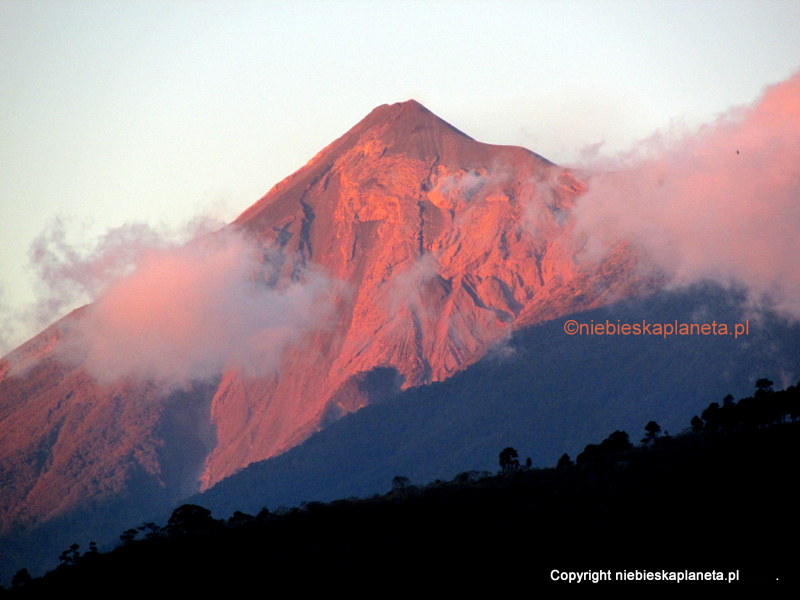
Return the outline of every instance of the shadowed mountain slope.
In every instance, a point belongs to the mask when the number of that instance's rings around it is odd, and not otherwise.
[[[568,452],[574,459],[589,441],[601,439],[616,429],[628,431],[634,441],[643,436],[645,423],[653,419],[672,434],[688,428],[691,416],[730,393],[740,397],[752,393],[755,380],[767,376],[785,387],[800,379],[800,326],[772,316],[757,316],[742,308],[740,297],[715,287],[702,287],[651,296],[569,316],[581,322],[689,322],[748,323],[749,335],[736,338],[732,336],[569,336],[564,333],[564,318],[519,330],[502,346],[466,370],[445,381],[411,389],[390,400],[349,415],[282,456],[253,465],[193,499],[223,516],[235,510],[257,511],[264,507],[291,506],[304,501],[368,495],[389,490],[393,476],[403,475],[416,484],[453,476],[458,471],[496,471],[499,450],[510,445],[518,450],[522,461],[530,455],[535,466],[554,466],[561,453]]]

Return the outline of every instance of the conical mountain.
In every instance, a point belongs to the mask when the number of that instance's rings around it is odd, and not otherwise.
[[[255,374],[233,364],[212,381],[189,386],[165,396],[158,386],[129,378],[98,383],[78,360],[62,362],[57,354],[83,312],[78,310],[5,358],[0,365],[0,464],[4,484],[0,502],[3,526],[34,525],[76,511],[118,504],[144,511],[208,487],[252,463],[283,452],[342,415],[403,389],[446,378],[476,361],[516,328],[599,305],[633,294],[642,285],[632,269],[634,258],[622,245],[601,264],[578,264],[569,211],[584,185],[576,175],[523,148],[480,144],[414,101],[381,106],[270,191],[228,227],[256,244],[271,267],[269,284],[278,290],[322,272],[329,288],[325,305],[307,308],[316,326],[288,343],[277,364]],[[24,370],[9,367],[24,362]]]
[[[346,284],[347,293],[337,305],[335,324],[320,332],[314,343],[288,352],[278,378],[247,380],[229,373],[211,407],[218,443],[207,460],[202,485],[209,486],[250,462],[287,450],[330,419],[363,406],[377,395],[445,378],[475,361],[514,327],[593,306],[627,293],[629,257],[622,249],[605,264],[581,271],[576,267],[568,213],[583,184],[571,173],[522,148],[478,143],[413,101],[380,107],[263,198],[233,223],[256,236],[268,248],[280,250],[285,258],[283,279],[312,263]]]

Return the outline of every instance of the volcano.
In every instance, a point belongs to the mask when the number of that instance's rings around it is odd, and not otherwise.
[[[303,279],[311,270],[324,273],[332,285],[328,310],[320,310],[318,325],[286,347],[277,365],[255,375],[233,364],[211,378],[167,392],[153,382],[130,377],[98,381],[70,345],[72,332],[92,309],[91,305],[75,310],[0,361],[0,523],[3,533],[97,510],[130,519],[212,486],[254,462],[280,455],[346,414],[410,388],[447,379],[498,347],[516,329],[637,295],[651,285],[636,273],[636,254],[622,242],[599,262],[581,262],[572,231],[571,208],[586,187],[580,175],[521,147],[489,145],[474,140],[414,101],[380,106],[265,195],[227,227],[259,246],[269,266],[269,285],[278,288]]]

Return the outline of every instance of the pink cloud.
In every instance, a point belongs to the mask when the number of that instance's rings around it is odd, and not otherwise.
[[[76,231],[76,226],[57,217],[34,241],[29,249],[30,265],[37,278],[37,302],[25,319],[31,322],[34,327],[39,328],[47,325],[73,307],[93,300],[98,297],[109,283],[128,273],[143,255],[156,249],[174,248],[179,244],[217,228],[221,224],[200,218],[172,231],[158,230],[145,223],[132,223],[109,229],[95,241],[84,240]]]
[[[332,284],[326,276],[312,270],[306,271],[303,280],[278,288],[266,284],[271,268],[263,259],[264,251],[235,232],[227,230],[179,247],[159,248],[143,253],[132,272],[108,284],[77,325],[72,344],[78,344],[85,354],[85,365],[98,380],[105,381],[126,377],[149,380],[166,386],[181,386],[191,381],[212,378],[227,368],[240,368],[252,374],[263,374],[276,367],[284,350],[322,322],[329,314],[330,305],[326,300]]]
[[[588,257],[594,257],[617,239],[628,239],[644,251],[647,257],[678,286],[706,279],[747,287],[753,302],[767,301],[784,312],[800,318],[800,202],[800,72],[789,79],[766,89],[761,98],[751,106],[733,109],[696,131],[676,136],[653,136],[627,157],[607,166],[617,169],[590,177],[588,191],[580,198],[575,209],[576,231]]]

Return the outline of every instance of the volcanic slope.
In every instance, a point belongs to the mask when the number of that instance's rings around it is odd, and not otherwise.
[[[129,379],[102,383],[91,378],[79,355],[60,361],[71,331],[92,306],[77,310],[4,358],[0,366],[1,530],[39,524],[66,514],[119,502],[145,513],[195,491],[206,489],[251,463],[284,453],[341,416],[403,389],[445,379],[476,361],[514,329],[635,295],[649,284],[636,275],[634,254],[622,243],[599,264],[577,263],[569,212],[585,185],[576,174],[522,148],[478,143],[412,100],[379,107],[294,174],[283,180],[224,230],[240,233],[260,248],[268,284],[280,289],[320,271],[331,283],[325,306],[319,306],[318,326],[290,345],[275,368],[256,376],[234,365],[207,382],[165,396],[154,383]]]
[[[442,380],[477,360],[512,328],[588,308],[629,294],[640,282],[631,277],[632,255],[621,248],[602,264],[581,270],[576,266],[568,211],[584,187],[575,175],[522,148],[477,143],[414,101],[379,107],[238,218],[235,224],[284,257],[280,277],[285,281],[312,263],[346,285],[336,301],[335,320],[314,334],[313,339],[289,351],[276,376],[250,380],[228,372],[213,401],[211,411],[218,442],[207,459],[202,484],[205,489],[253,461],[285,451],[328,422],[365,405],[379,396],[428,382]]]

